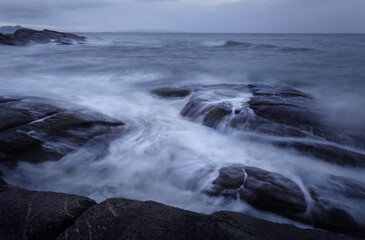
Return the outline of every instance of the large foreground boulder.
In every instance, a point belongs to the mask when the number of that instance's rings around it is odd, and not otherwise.
[[[229,166],[221,168],[219,171],[219,176],[214,180],[212,190],[208,191],[209,194],[217,196],[221,195],[232,198],[239,198],[258,208],[296,219],[307,210],[307,205],[303,193],[297,184],[281,175],[253,167],[249,167],[239,164],[234,164]]]
[[[73,43],[81,43],[85,41],[85,37],[79,36],[75,34],[59,32],[55,31],[47,30],[40,31],[31,29],[20,29],[11,34],[0,34],[0,44],[19,46],[22,46],[31,43],[46,44],[52,42],[59,44],[65,45],[69,45]]]
[[[0,98],[0,163],[8,167],[15,167],[18,161],[25,161],[33,163],[37,163],[50,160],[58,160],[66,154],[77,150],[86,144],[92,145],[108,143],[114,138],[121,134],[123,123],[104,115],[82,108],[67,103],[68,107],[60,106],[59,102],[55,102],[49,99],[29,98]]]
[[[30,191],[10,186],[7,186],[4,190],[0,192],[0,239],[9,240],[26,239],[30,240],[43,239],[54,239],[66,229],[86,210],[95,204],[95,201],[80,196],[57,193],[48,192]]]
[[[158,203],[149,201],[145,202],[122,199],[109,199],[101,203],[90,208],[86,211],[63,233],[59,236],[58,240],[87,239],[147,239],[174,239],[178,240],[193,239],[215,239],[219,240],[232,239],[321,239],[351,239],[351,238],[313,230],[307,230],[299,229],[291,225],[279,224],[257,219],[244,214],[228,212],[220,212],[210,215],[195,213],[180,209],[171,207]]]

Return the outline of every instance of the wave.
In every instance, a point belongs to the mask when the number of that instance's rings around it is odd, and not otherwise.
[[[202,45],[209,47],[225,47],[240,46],[249,47],[253,45],[250,43],[235,41],[231,40],[227,40],[225,41],[207,42],[203,42]]]
[[[281,51],[286,52],[307,52],[314,51],[314,49],[310,48],[299,48],[285,47],[286,48],[281,48]]]
[[[276,45],[266,44],[258,44],[245,42],[241,41],[228,40],[224,41],[219,41],[203,42],[202,45],[209,47],[253,47],[257,49],[277,49],[282,52],[308,52],[313,51],[315,50],[311,48],[299,47],[285,47]]]

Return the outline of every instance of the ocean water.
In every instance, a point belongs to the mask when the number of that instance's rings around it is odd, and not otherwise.
[[[197,86],[216,84],[237,84],[262,83],[277,86],[295,87],[316,97],[327,116],[328,121],[365,135],[365,34],[336,35],[332,34],[196,34],[120,33],[85,33],[87,40],[85,44],[66,46],[52,44],[21,47],[0,46],[0,95],[20,95],[46,97],[79,104],[121,120],[126,123],[126,131],[122,136],[111,143],[108,154],[100,159],[84,149],[66,156],[62,160],[34,165],[21,162],[16,170],[4,170],[6,180],[10,183],[30,189],[55,191],[83,195],[99,201],[112,197],[121,197],[142,200],[154,200],[170,205],[199,212],[209,213],[221,210],[241,211],[264,218],[281,222],[291,222],[290,220],[256,210],[241,201],[209,197],[202,193],[218,175],[219,168],[231,163],[241,163],[279,173],[291,179],[304,189],[299,173],[307,175],[316,184],[331,184],[331,180],[323,176],[330,174],[355,180],[365,184],[364,170],[330,164],[307,156],[252,140],[247,133],[238,132],[222,133],[181,117],[180,112],[189,99],[166,100],[153,96],[149,91],[161,87]],[[365,221],[365,214],[355,214],[362,211],[365,203],[361,200],[350,200],[333,192],[333,196],[340,206],[344,206],[361,221]],[[309,193],[303,190],[309,202]],[[242,95],[248,99],[250,95]]]

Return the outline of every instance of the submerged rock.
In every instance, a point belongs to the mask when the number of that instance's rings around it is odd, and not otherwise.
[[[186,88],[160,88],[152,91],[153,94],[162,98],[182,98],[187,96],[191,94],[191,90]]]
[[[61,107],[48,99],[26,98],[10,98],[12,99],[1,98],[0,105],[0,163],[8,167],[14,167],[20,161],[25,161],[35,163],[50,160],[58,160],[66,154],[75,151],[87,143],[92,144],[105,143],[109,142],[121,133],[124,123],[103,115],[86,109],[78,108],[67,108]]]
[[[0,34],[0,44],[10,45],[21,46],[31,43],[46,44],[52,42],[60,44],[71,44],[74,42],[81,43],[85,41],[85,37],[79,36],[75,34],[53,31],[45,29],[46,30],[41,31],[30,29],[20,29],[11,34]]]
[[[88,198],[79,196],[58,193],[48,192],[30,191],[14,187],[8,186],[4,191],[0,192],[0,239],[26,239],[30,240],[35,239],[54,239],[71,225],[83,212],[96,203]]]
[[[234,164],[230,166],[219,169],[219,176],[213,181],[213,189],[208,193],[215,195],[223,195],[232,198],[239,198],[258,208],[292,218],[298,218],[298,213],[304,213],[307,208],[307,204],[305,200],[304,195],[297,184],[281,175],[253,167],[249,167],[239,164]]]

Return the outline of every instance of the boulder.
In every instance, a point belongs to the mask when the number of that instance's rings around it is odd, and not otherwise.
[[[30,191],[9,186],[4,191],[0,192],[0,239],[29,239],[54,239],[71,225],[83,212],[96,203],[88,198],[79,196],[58,193],[48,192]]]
[[[124,123],[116,120],[104,115],[82,108],[67,108],[61,107],[48,99],[26,98],[16,98],[6,99],[2,98],[0,102],[0,163],[8,167],[15,167],[18,161],[25,161],[35,163],[50,160],[58,160],[66,154],[75,151],[87,143],[94,144],[109,142],[120,134]],[[73,106],[71,103],[67,106]]]
[[[45,29],[46,30],[41,31],[30,29],[20,29],[11,34],[0,34],[0,44],[10,45],[21,46],[31,43],[45,44],[53,42],[60,44],[66,44],[68,45],[74,42],[81,43],[85,41],[85,37],[79,36],[75,34],[53,31]]]
[[[212,190],[208,191],[209,194],[218,196],[221,195],[232,198],[238,198],[243,200],[257,208],[293,218],[297,218],[307,210],[307,204],[304,195],[298,185],[291,180],[281,175],[253,167],[249,167],[239,164],[234,164],[227,167],[224,167],[219,170],[219,176],[214,180]]]
[[[285,137],[284,140],[270,140],[273,144],[285,148],[293,148],[303,154],[309,155],[328,162],[346,166],[365,167],[365,155],[356,149],[365,149],[365,137],[358,133],[354,133],[346,129],[342,129],[327,123],[324,112],[317,108],[318,104],[312,96],[292,88],[280,87],[273,87],[266,85],[220,85],[206,86],[196,89],[187,103],[181,112],[181,115],[192,120],[200,122],[204,125],[216,129],[232,128],[242,131],[256,132],[271,135],[278,137]],[[251,94],[253,95],[249,99],[241,96]],[[292,140],[289,138],[297,138]]]
[[[63,239],[67,240],[78,239],[137,239],[141,240],[146,239],[173,239],[177,240],[190,239],[229,239],[229,235],[219,229],[218,223],[205,215],[191,212],[171,207],[158,203],[149,201],[145,202],[122,199],[108,199],[101,203],[92,207],[78,218],[76,222],[67,229],[57,240]]]
[[[350,237],[342,236],[315,230],[306,230],[297,228],[291,225],[280,224],[258,219],[241,213],[225,212],[218,212],[211,215],[200,214],[164,205],[160,203],[148,201],[144,202],[124,199],[108,199],[103,202],[90,208],[86,211],[68,228],[57,238],[58,240],[87,239],[92,239],[96,240],[103,239],[177,239],[217,239],[222,240],[227,239],[257,239],[255,240],[272,239],[353,239]]]
[[[365,226],[363,222],[365,218],[365,216],[362,211],[365,205],[365,188],[362,183],[355,180],[324,174],[316,174],[316,176],[310,176],[303,174],[302,178],[313,201],[311,204],[310,213],[312,217],[314,227],[330,230],[330,231],[342,233],[362,238],[365,238]]]
[[[186,88],[160,88],[152,91],[153,94],[162,98],[183,98],[191,94],[191,90]]]

